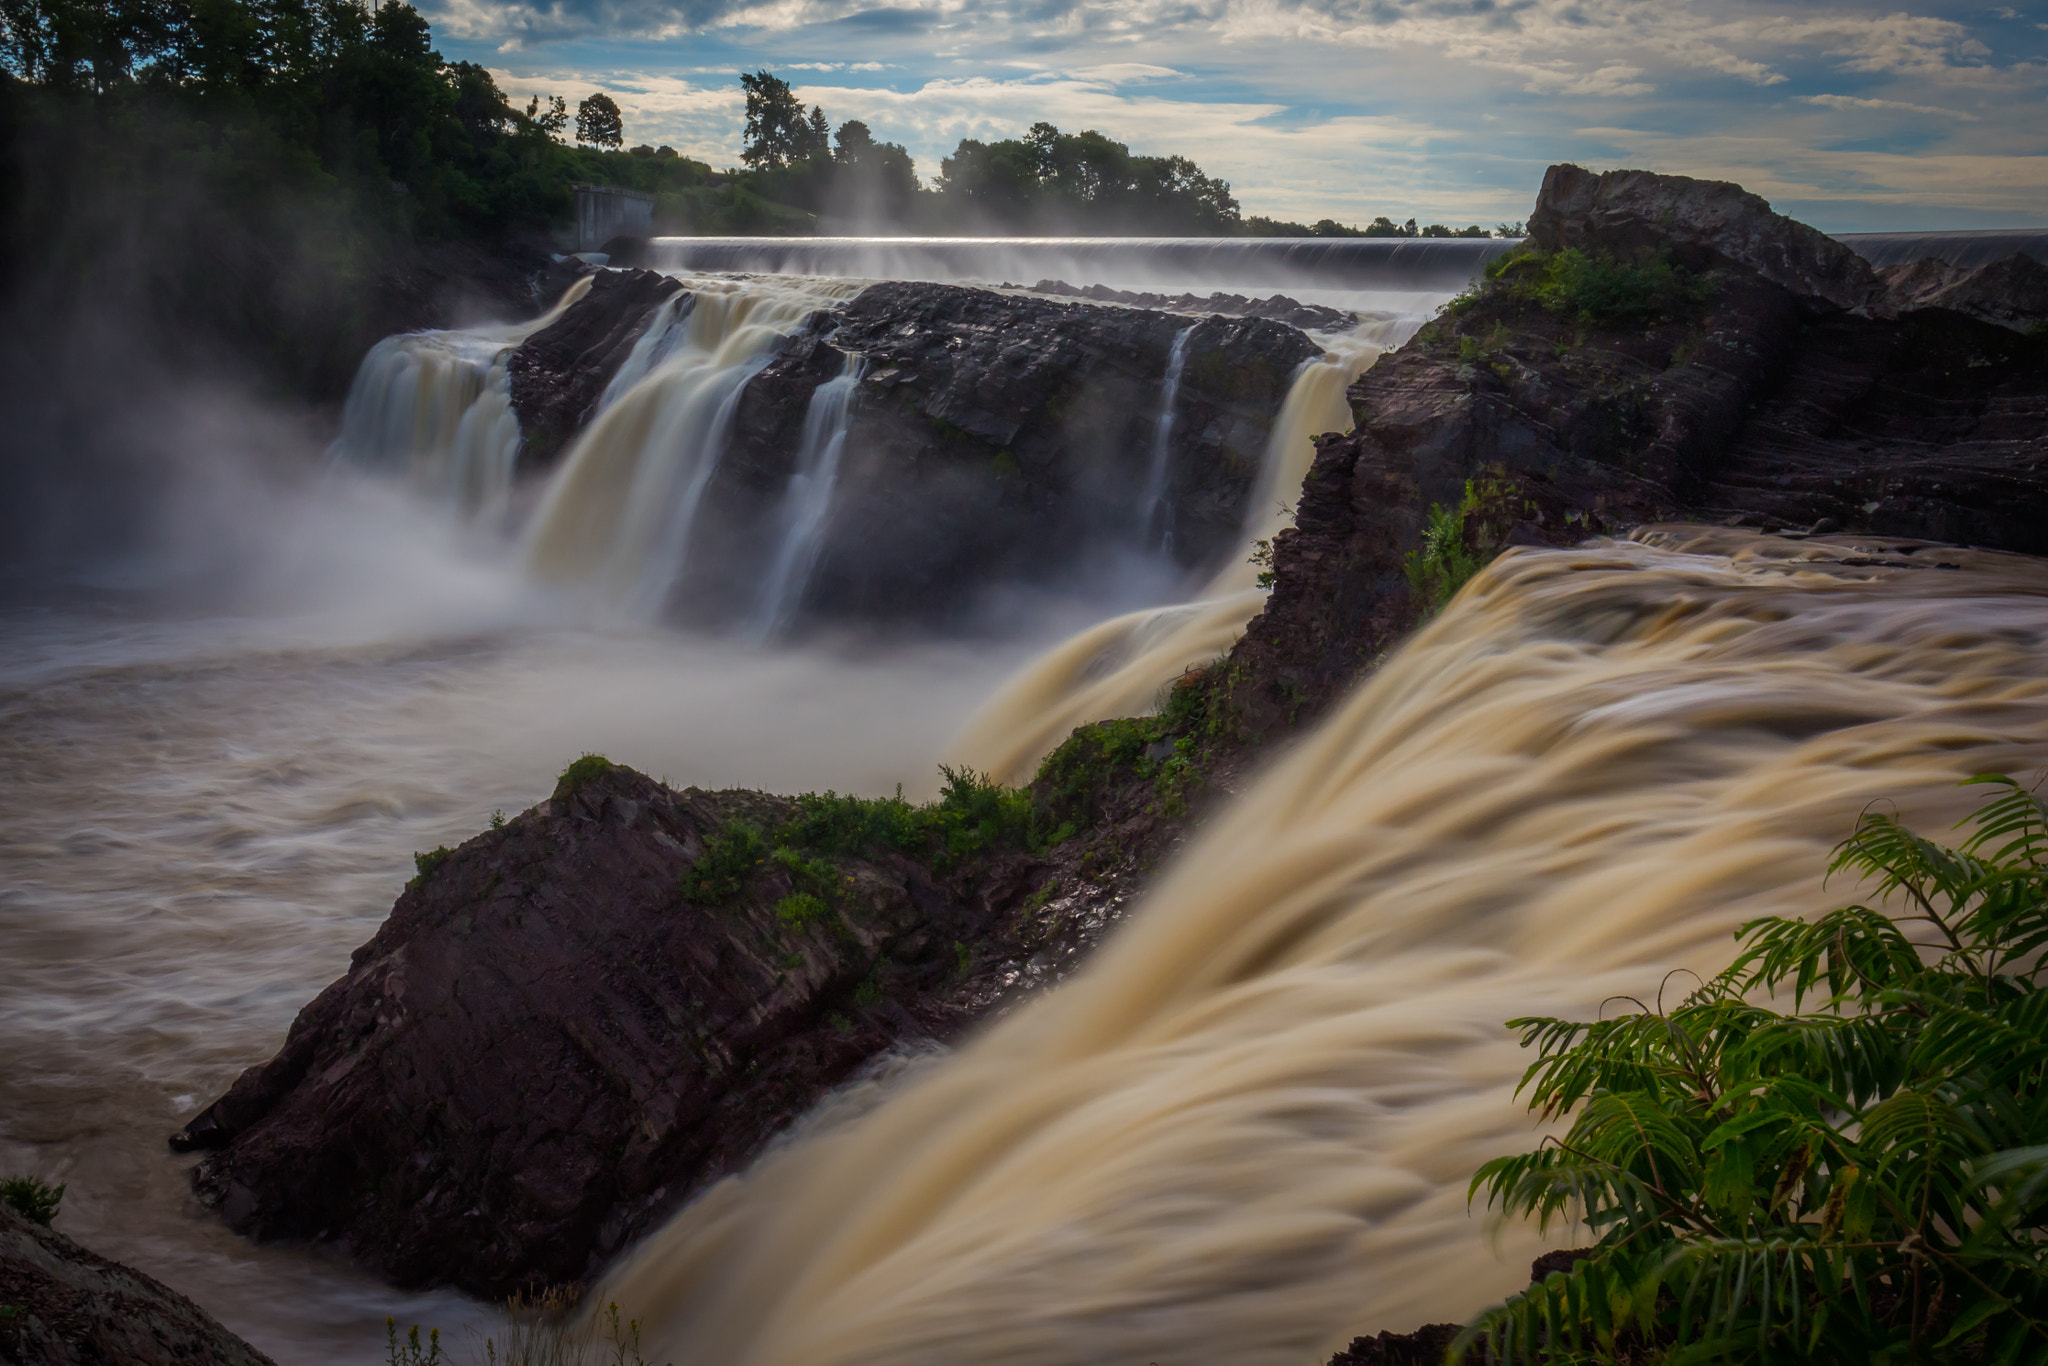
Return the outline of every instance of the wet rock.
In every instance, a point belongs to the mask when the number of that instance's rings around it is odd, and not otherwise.
[[[1723,263],[1751,272],[1786,291],[1806,311],[1887,312],[1886,289],[1869,264],[1848,247],[1810,227],[1772,211],[1767,201],[1731,183],[1623,169],[1596,175],[1571,164],[1550,167],[1528,221],[1528,242],[1544,252],[1568,248],[1629,254],[1645,249],[1671,252],[1680,263],[1699,270]]]
[[[746,387],[731,445],[708,492],[690,568],[676,594],[680,612],[708,623],[745,615],[781,534],[775,519],[792,484],[811,395],[858,354],[866,366],[853,395],[832,513],[803,602],[821,617],[953,624],[973,613],[992,585],[1056,583],[1115,553],[1155,556],[1165,549],[1186,570],[1208,567],[1234,543],[1294,370],[1322,351],[1296,328],[1269,320],[1214,316],[1195,322],[1166,312],[1033,299],[950,285],[884,282],[812,322]],[[1169,360],[1177,334],[1191,326],[1159,488],[1166,516],[1154,521],[1149,491]]]
[[[273,1366],[269,1358],[248,1345],[195,1304],[145,1274],[91,1252],[64,1236],[0,1205],[0,1307],[0,1359],[23,1366]]]
[[[1202,313],[1265,318],[1308,330],[1337,331],[1351,328],[1359,322],[1359,315],[1320,305],[1305,304],[1285,295],[1274,295],[1260,300],[1218,291],[1202,297],[1188,292],[1176,295],[1118,290],[1099,284],[1083,287],[1045,278],[1030,288],[1035,293],[1066,296],[1183,313]]]
[[[672,791],[640,774],[601,763],[546,803],[425,863],[374,937],[354,953],[348,971],[301,1011],[276,1057],[251,1069],[171,1141],[209,1153],[194,1170],[194,1189],[236,1229],[257,1239],[339,1239],[366,1265],[403,1287],[447,1283],[484,1296],[581,1279],[697,1190],[746,1163],[773,1134],[893,1048],[949,1037],[1075,930],[1047,896],[1020,913],[1043,868],[1026,855],[994,855],[942,875],[897,854],[829,860],[829,905],[785,901],[819,875],[766,857],[733,865],[728,896],[684,881],[710,842],[742,821],[764,829],[787,817],[794,803],[756,793]]]
[[[512,406],[519,419],[523,435],[521,465],[528,468],[549,462],[592,415],[605,390],[660,305],[683,288],[677,280],[648,270],[604,270],[595,272],[588,292],[555,322],[528,337],[506,361]]]
[[[1418,619],[1404,570],[1432,505],[1458,507],[1468,481],[1493,470],[1513,487],[1500,502],[1539,510],[1518,537],[1491,535],[1478,552],[1533,539],[1566,545],[1595,532],[1674,517],[1803,528],[1828,520],[1853,532],[1971,543],[2043,555],[2048,545],[2048,345],[1945,307],[1892,312],[1867,306],[1877,279],[1851,255],[1732,186],[1629,172],[1600,177],[1562,166],[1550,172],[1530,228],[1535,246],[1668,251],[1703,274],[1711,294],[1697,309],[1658,319],[1603,323],[1577,313],[1551,313],[1501,279],[1422,329],[1410,343],[1368,372],[1351,390],[1355,432],[1322,438],[1291,529],[1274,541],[1275,591],[1232,655],[1245,681],[1236,697],[1256,731],[1305,724]]]

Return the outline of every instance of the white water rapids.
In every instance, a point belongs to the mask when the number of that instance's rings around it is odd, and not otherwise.
[[[1517,1278],[1527,1238],[1491,1250],[1459,1192],[1479,1159],[1532,1141],[1505,1088],[1520,1060],[1499,1021],[1717,961],[1736,918],[1821,905],[1821,854],[1873,796],[1933,821],[1957,808],[1948,780],[1976,768],[2036,769],[2048,744],[2048,586],[2033,564],[1961,555],[1962,571],[1882,571],[1785,562],[1824,549],[1727,533],[1508,558],[1198,841],[1082,977],[908,1082],[868,1118],[787,1145],[647,1243],[613,1283],[676,1363],[1284,1362],[1307,1366],[1348,1332],[1463,1314]],[[371,355],[323,481],[255,494],[256,480],[218,472],[174,509],[179,551],[12,586],[0,676],[0,1167],[68,1183],[58,1228],[187,1292],[283,1364],[381,1362],[384,1315],[454,1331],[490,1312],[454,1295],[405,1296],[366,1279],[330,1250],[251,1246],[194,1204],[164,1136],[257,1060],[383,918],[419,851],[454,842],[545,795],[562,765],[588,749],[682,784],[925,794],[948,755],[1019,776],[1078,721],[1144,710],[1163,681],[1225,649],[1262,600],[1242,553],[1186,600],[1113,615],[1130,597],[1059,604],[1004,641],[775,644],[832,503],[847,377],[820,390],[746,629],[718,640],[658,626],[735,393],[781,331],[857,282],[696,278],[635,347],[595,421],[543,487],[515,484],[503,357],[539,323],[392,339]],[[1343,387],[1415,320],[1331,338],[1288,395],[1241,550],[1283,525],[1316,432],[1346,427]],[[233,562],[236,597],[193,601],[162,590],[200,550]]]

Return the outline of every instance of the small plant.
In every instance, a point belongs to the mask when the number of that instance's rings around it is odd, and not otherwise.
[[[506,813],[501,809],[495,809],[492,814],[489,825],[492,830],[502,830],[506,824]]]
[[[1254,541],[1248,561],[1259,570],[1256,579],[1257,587],[1264,589],[1271,589],[1277,577],[1273,561],[1273,542],[1269,539],[1262,538]]]
[[[824,918],[831,911],[828,903],[821,897],[807,892],[796,892],[782,898],[775,904],[774,913],[778,921],[787,926],[800,927]]]
[[[47,1228],[51,1226],[66,1188],[63,1184],[53,1186],[31,1174],[0,1179],[0,1202],[31,1221]]]
[[[425,853],[415,852],[413,857],[416,871],[414,877],[408,880],[406,887],[412,889],[422,886],[451,855],[453,851],[445,846],[438,846],[434,849]]]
[[[1565,1138],[1483,1166],[1471,1187],[1507,1213],[1550,1221],[1573,1213],[1599,1236],[1591,1255],[1484,1315],[1461,1337],[1454,1356],[1483,1343],[1489,1362],[1582,1361],[1613,1355],[1623,1337],[1669,1349],[1671,1362],[2033,1363],[2048,1360],[2048,1001],[2042,956],[2048,945],[2048,807],[2008,778],[1982,777],[1994,790],[1958,849],[1921,839],[1890,814],[1865,814],[1829,866],[1877,878],[1877,898],[1900,894],[1900,915],[1852,904],[1809,922],[1773,917],[1743,925],[1737,962],[1667,1012],[1661,1004],[1589,1023],[1535,1017],[1508,1022],[1540,1053],[1521,1083],[1545,1117],[1578,1110]],[[1784,984],[1792,987],[1792,1014],[1751,1003]]]
[[[707,838],[698,857],[683,875],[680,890],[685,899],[705,903],[719,903],[737,895],[771,854],[772,847],[763,831],[751,822],[735,819],[728,822],[714,835]]]
[[[553,800],[560,800],[574,795],[615,770],[617,766],[603,756],[587,752],[563,769],[553,794]]]
[[[443,1359],[438,1328],[431,1329],[423,1347],[419,1325],[413,1325],[402,1339],[397,1331],[394,1318],[387,1316],[386,1322],[387,1340],[387,1366],[439,1366]]]
[[[1465,503],[1456,509],[1433,504],[1427,514],[1420,549],[1409,553],[1403,565],[1411,591],[1427,611],[1434,612],[1446,604],[1483,566],[1484,561],[1466,546],[1466,508],[1474,499],[1469,483]]]
[[[1601,326],[1624,326],[1687,318],[1697,313],[1714,295],[1713,281],[1673,264],[1667,252],[1629,258],[1605,252],[1590,253],[1573,248],[1547,253],[1524,247],[1498,257],[1485,268],[1486,278],[1510,297],[1527,301],[1555,315]]]

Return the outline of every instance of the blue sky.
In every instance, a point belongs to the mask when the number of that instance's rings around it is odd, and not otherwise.
[[[1525,218],[1545,165],[1564,159],[1599,169],[1627,166],[1735,180],[1827,231],[2048,225],[2048,0],[2021,6],[1701,0],[424,0],[444,55],[486,63],[513,94],[611,92],[623,108],[629,142],[666,143],[720,167],[737,163],[744,112],[737,73],[763,66],[784,76],[837,123],[855,117],[910,149],[927,177],[961,137],[1009,137],[1041,118],[1069,130],[1095,128],[1145,153],[1182,153],[1231,182],[1247,213],[1363,222],[1378,214],[1462,223]]]

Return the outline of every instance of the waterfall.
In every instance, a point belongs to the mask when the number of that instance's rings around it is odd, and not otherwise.
[[[822,547],[829,509],[848,432],[852,397],[865,364],[862,357],[848,354],[842,374],[816,388],[806,410],[798,460],[777,519],[780,530],[777,548],[751,623],[756,640],[783,634],[801,606],[808,579]]]
[[[1363,332],[1323,340],[1330,350],[1298,371],[1272,428],[1237,553],[1192,601],[1128,613],[1085,629],[1031,662],[975,716],[952,747],[959,761],[1016,785],[1029,781],[1039,761],[1081,724],[1148,710],[1161,688],[1190,666],[1204,663],[1229,649],[1266,597],[1249,558],[1254,542],[1269,539],[1291,520],[1291,507],[1312,462],[1314,436],[1351,427],[1346,389],[1388,346],[1386,335]]]
[[[373,346],[358,369],[344,405],[341,432],[329,450],[330,461],[359,468],[403,473],[426,496],[481,522],[503,519],[522,434],[511,408],[505,359],[529,336],[552,323],[589,290],[589,277],[575,281],[553,308],[533,320],[461,330],[437,330],[389,336]]]
[[[1144,541],[1166,554],[1171,554],[1173,523],[1172,509],[1167,497],[1167,481],[1170,468],[1171,438],[1174,427],[1176,403],[1191,336],[1198,325],[1193,323],[1177,332],[1172,343],[1165,375],[1146,484],[1141,501],[1143,520],[1141,533]]]
[[[641,1319],[650,1358],[690,1366],[908,1366],[969,1361],[1048,1366],[1084,1361],[1304,1366],[1357,1333],[1465,1317],[1522,1283],[1540,1240],[1522,1224],[1497,1231],[1467,1205],[1466,1182],[1485,1158],[1528,1149],[1543,1132],[1512,1093],[1528,1057],[1502,1020],[1527,1013],[1591,1018],[1613,994],[1651,997],[1672,969],[1711,973],[1730,960],[1734,927],[1762,914],[1809,915],[1870,892],[1823,876],[1829,849],[1877,799],[1932,833],[1977,803],[1952,784],[1975,771],[2039,772],[2048,753],[2048,569],[2016,556],[1943,550],[1962,572],[1872,569],[1865,547],[1671,526],[1567,551],[1511,549],[1198,837],[1077,976],[906,1079],[877,1109],[778,1146],[643,1243],[594,1298]]]
[[[688,562],[697,513],[726,447],[746,383],[770,362],[781,339],[813,311],[858,288],[844,282],[814,281],[767,284],[695,281],[696,303],[676,314],[647,352],[648,373],[614,399],[574,441],[543,494],[525,538],[527,566],[544,582],[593,594],[598,601],[638,619],[658,618]]]

